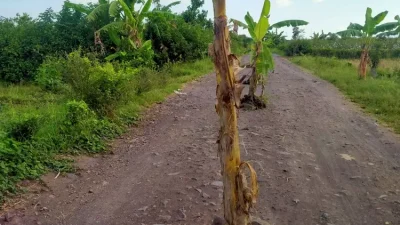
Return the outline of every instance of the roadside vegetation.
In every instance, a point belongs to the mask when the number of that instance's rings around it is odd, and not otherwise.
[[[307,38],[301,30],[293,28],[293,35],[290,41],[281,33],[276,30],[267,34],[273,42],[272,48],[288,57],[292,61],[316,75],[332,83],[340,89],[349,99],[358,104],[367,112],[372,114],[383,123],[393,128],[395,132],[400,133],[400,84],[400,39],[399,16],[395,17],[393,22],[383,22],[391,19],[386,17],[389,12],[385,11],[372,16],[372,9],[367,8],[365,16],[365,23],[361,25],[356,23],[351,23],[346,30],[335,33],[318,32]]]
[[[336,86],[352,101],[358,104],[367,112],[372,114],[382,122],[393,128],[395,132],[400,133],[400,59],[394,60],[383,60],[382,64],[385,66],[378,70],[378,77],[374,78],[370,76],[365,80],[360,82],[355,74],[357,74],[357,68],[359,61],[351,60],[353,61],[332,58],[305,56],[291,57],[291,61],[310,71],[314,74],[332,83]]]
[[[213,40],[212,22],[207,17],[207,12],[201,9],[205,1],[200,0],[192,0],[190,6],[180,14],[173,13],[171,8],[181,2],[177,2],[164,6],[158,1],[142,1],[122,0],[110,1],[100,0],[96,3],[82,4],[73,4],[66,1],[60,13],[49,9],[35,19],[24,13],[13,18],[0,18],[0,129],[0,202],[21,190],[16,184],[23,179],[33,179],[50,170],[61,172],[73,171],[71,155],[100,153],[107,150],[107,142],[123,133],[129,125],[135,124],[144,108],[161,101],[168,95],[179,89],[185,83],[213,71],[213,66],[207,55],[208,44]],[[234,34],[232,40],[232,51],[238,54],[244,54],[249,45],[249,37]]]

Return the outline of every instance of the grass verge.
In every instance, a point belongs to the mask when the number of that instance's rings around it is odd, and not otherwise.
[[[50,170],[61,172],[70,172],[74,170],[70,155],[98,153],[106,150],[107,142],[119,135],[131,124],[138,120],[142,111],[155,103],[160,102],[184,84],[212,71],[213,65],[209,58],[197,61],[185,63],[171,64],[159,71],[150,70],[146,73],[136,75],[129,81],[127,91],[124,95],[125,100],[116,107],[115,113],[110,117],[101,117],[92,111],[85,102],[78,100],[64,93],[45,91],[33,84],[23,85],[16,85],[0,84],[0,205],[7,198],[23,190],[16,184],[23,179],[36,179]]]
[[[357,74],[357,69],[350,61],[319,57],[302,56],[289,59],[294,63],[310,71],[314,74],[332,83],[352,101],[358,104],[367,112],[372,114],[380,121],[393,128],[396,133],[400,133],[400,81],[399,77],[388,77],[384,76],[376,78],[369,77],[365,80],[359,80]],[[386,65],[393,64],[394,63],[383,63]]]

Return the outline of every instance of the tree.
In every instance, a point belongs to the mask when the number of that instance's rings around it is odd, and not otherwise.
[[[157,64],[160,65],[169,62],[192,60],[198,59],[206,56],[206,50],[208,45],[213,39],[213,30],[204,28],[201,24],[191,23],[186,23],[181,15],[174,15],[174,18],[167,17],[161,14],[155,14],[148,17],[145,27],[144,36],[145,40],[151,40],[153,48],[156,54],[154,58]]]
[[[80,12],[86,13],[88,22],[94,22],[105,15],[109,15],[112,19],[111,21],[96,31],[95,38],[95,44],[101,44],[100,35],[101,32],[106,32],[112,41],[116,46],[116,52],[106,57],[108,61],[121,57],[135,57],[138,52],[144,52],[145,55],[150,55],[145,53],[146,52],[151,52],[151,41],[143,41],[144,19],[148,17],[152,13],[156,13],[153,11],[149,11],[153,0],[142,1],[144,0],[115,0],[111,1],[107,0],[99,0],[98,4],[94,8],[80,4],[75,4],[66,2],[67,6],[75,9]],[[136,4],[142,4],[139,10],[135,10]]]
[[[236,84],[233,65],[235,58],[230,51],[230,47],[229,32],[227,27],[226,6],[225,0],[213,0],[214,10],[214,43],[210,47],[210,54],[214,60],[217,79],[217,97],[216,110],[220,119],[220,128],[218,142],[218,151],[220,159],[224,187],[223,202],[225,222],[220,222],[224,224],[233,225],[248,225],[250,221],[249,214],[249,210],[253,205],[258,194],[258,186],[255,172],[247,162],[241,162],[238,130],[237,123],[237,112],[240,102],[240,95],[234,94],[242,88],[240,84]],[[251,172],[251,187],[249,187],[244,172],[245,168],[249,168]],[[269,21],[264,19],[258,27],[259,36],[265,28],[265,22]],[[269,4],[265,4],[263,12],[269,13]],[[213,224],[218,224],[215,220]]]
[[[372,17],[372,9],[368,7],[366,11],[365,20],[365,24],[361,25],[356,23],[350,23],[346,30],[338,32],[336,33],[342,37],[359,37],[363,40],[361,57],[360,62],[358,69],[358,74],[361,79],[366,79],[366,70],[369,59],[369,51],[372,45],[374,35],[393,29],[393,27],[387,24],[378,25],[383,21],[387,15],[388,11],[381,12],[374,17]]]
[[[72,9],[79,13],[80,13],[86,17],[85,25],[90,25],[92,34],[86,36],[90,37],[91,42],[92,44],[94,39],[95,47],[100,46],[100,51],[102,55],[105,55],[117,47],[115,45],[111,40],[111,36],[107,38],[100,37],[100,32],[97,31],[102,27],[112,22],[113,20],[109,13],[110,1],[108,0],[98,0],[98,3],[89,3],[88,5],[72,3],[66,0],[63,7],[64,15],[69,13],[68,9]]]
[[[185,22],[195,24],[199,24],[203,26],[205,28],[212,28],[212,23],[210,19],[207,19],[207,14],[209,13],[205,10],[201,10],[200,12],[200,8],[204,5],[204,0],[191,0],[191,3],[185,11],[181,14],[185,21]]]
[[[297,40],[301,38],[302,38],[302,33],[304,33],[304,30],[300,29],[298,26],[294,26],[293,28],[293,32],[291,33],[293,33],[292,38],[293,40]]]

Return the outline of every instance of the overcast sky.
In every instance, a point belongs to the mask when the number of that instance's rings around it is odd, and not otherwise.
[[[385,22],[394,20],[394,16],[400,14],[400,0],[272,0],[271,18],[271,23],[288,19],[300,19],[308,21],[310,24],[303,28],[308,36],[315,32],[336,32],[345,29],[350,22],[364,23],[364,17],[366,8],[371,6],[374,15],[381,11],[388,10],[389,14]],[[25,12],[35,17],[41,12],[50,7],[56,11],[60,10],[64,0],[1,0],[0,16],[9,17]],[[227,0],[227,16],[244,21],[244,16],[248,10],[255,19],[259,16],[263,2],[263,0]],[[179,12],[185,9],[191,0],[182,0],[182,4],[174,8],[175,11]],[[209,11],[209,17],[212,17],[212,0],[206,0],[205,9]],[[81,3],[88,2],[91,0],[72,0],[72,2],[79,2]],[[167,4],[176,0],[161,0],[161,3]],[[291,29],[285,29],[286,36],[291,36]]]

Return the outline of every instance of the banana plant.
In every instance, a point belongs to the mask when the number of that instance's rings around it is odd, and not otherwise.
[[[108,0],[99,0],[97,4],[95,6],[97,7],[91,7],[94,5],[86,5],[82,4],[72,3],[68,1],[65,1],[65,6],[69,8],[87,15],[86,16],[87,20],[91,23],[95,30],[100,25],[95,23],[102,20],[98,20],[97,18],[107,18],[107,22],[111,21],[108,15],[108,10],[110,5],[110,1]],[[100,37],[100,32],[96,31],[94,32],[95,40],[95,45],[100,45],[101,49],[101,52],[104,56],[105,52],[105,47]],[[111,39],[111,34],[110,37]]]
[[[257,104],[257,102],[260,102],[255,95],[257,88],[258,83],[260,80],[264,83],[264,77],[259,75],[268,75],[269,70],[273,70],[274,64],[271,52],[268,46],[268,43],[264,41],[264,37],[267,33],[270,27],[269,20],[269,16],[271,4],[269,0],[265,0],[264,3],[259,20],[256,23],[248,11],[245,17],[246,24],[237,20],[232,19],[231,22],[248,30],[253,42],[251,49],[251,53],[252,57],[251,62],[252,73],[250,79],[250,86],[249,91],[247,96],[245,96],[245,100],[250,102],[254,104],[259,107],[265,107],[265,104]]]
[[[87,5],[75,3],[72,3],[68,1],[64,1],[66,2],[64,3],[66,7],[70,8],[85,14],[88,15],[88,18],[94,18],[103,13],[107,13],[109,6],[110,1],[108,0],[99,0],[96,7],[94,9],[90,7]]]
[[[108,13],[113,19],[113,21],[102,27],[96,32],[99,34],[103,32],[108,33],[109,37],[117,47],[116,53],[110,55],[105,59],[109,61],[118,58],[127,56],[136,51],[148,51],[152,49],[151,40],[143,41],[144,19],[152,14],[159,13],[167,14],[169,8],[180,3],[179,1],[174,2],[164,7],[163,6],[164,11],[150,11],[151,6],[153,1],[151,0],[143,1],[145,0],[99,0],[98,6],[92,10],[88,7],[82,4],[77,4],[66,2],[69,7],[81,12],[87,14],[87,20],[91,22],[95,21],[105,13]],[[138,10],[135,7],[140,6]]]
[[[143,21],[147,16],[149,12],[152,2],[152,0],[148,0],[143,4],[142,4],[140,9],[136,11],[135,9],[136,3],[140,3],[135,0],[115,0],[109,3],[109,12],[110,16],[114,18],[114,21],[110,23],[99,29],[99,32],[107,32],[110,36],[111,40],[116,44],[117,48],[117,52],[106,57],[106,60],[111,61],[111,60],[129,55],[129,53],[140,50],[151,50],[151,41],[149,40],[143,42]],[[96,18],[88,18],[90,20]]]
[[[391,30],[379,34],[378,37],[383,37],[398,36],[399,39],[400,37],[400,16],[398,15],[396,15],[394,19],[396,20],[395,22],[391,22],[384,24],[386,25],[388,30]]]
[[[374,35],[378,35],[383,32],[389,31],[394,28],[386,23],[381,25],[378,25],[384,20],[388,13],[388,11],[381,12],[374,17],[372,15],[372,9],[368,7],[366,11],[365,18],[365,24],[361,25],[357,23],[350,23],[346,30],[338,32],[336,33],[342,37],[358,37],[363,40],[361,57],[360,62],[358,69],[358,74],[361,80],[366,78],[366,70],[369,59],[369,52],[372,45]]]

